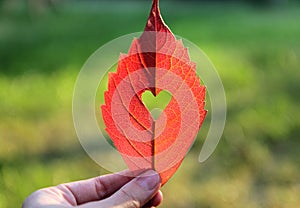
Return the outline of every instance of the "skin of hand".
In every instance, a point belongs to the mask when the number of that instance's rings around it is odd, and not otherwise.
[[[129,171],[124,171],[117,173],[105,175],[86,180],[68,183],[52,187],[41,189],[31,194],[24,202],[22,208],[66,208],[70,207],[87,208],[138,208],[157,207],[162,201],[162,194],[160,190],[161,184],[161,180],[158,173],[152,170],[147,171],[135,177],[131,176]]]

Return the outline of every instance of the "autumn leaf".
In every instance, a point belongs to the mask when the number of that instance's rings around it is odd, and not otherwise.
[[[163,21],[159,11],[158,0],[154,0],[152,6],[151,12],[144,31],[140,38],[134,39],[129,50],[128,55],[121,53],[116,73],[109,73],[108,89],[105,93],[105,105],[101,106],[103,118],[107,132],[126,163],[131,170],[150,169],[154,169],[160,174],[162,181],[164,185],[176,171],[187,153],[195,138],[206,115],[206,110],[204,110],[206,90],[204,86],[200,84],[200,79],[197,77],[195,64],[190,60],[187,48],[185,48],[181,40],[177,40]],[[151,114],[143,101],[142,96],[145,91],[149,91],[156,96],[165,91],[172,96],[168,104],[157,119],[152,118]]]

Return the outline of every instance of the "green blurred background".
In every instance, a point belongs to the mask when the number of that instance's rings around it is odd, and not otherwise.
[[[263,207],[300,207],[300,68],[300,8],[299,1],[278,0],[247,0],[235,2],[221,1],[173,1],[161,0],[161,10],[165,20],[173,32],[195,43],[205,51],[215,65],[222,79],[227,96],[228,112],[227,121],[223,136],[216,150],[209,160],[199,165],[197,159],[210,122],[205,123],[197,141],[178,171],[163,189],[165,199],[161,207],[219,208],[236,207],[254,208]],[[72,95],[76,77],[86,59],[103,44],[122,35],[143,30],[150,8],[150,0],[130,1],[86,1],[0,0],[0,208],[19,207],[28,194],[39,188],[70,181],[88,178],[107,173],[87,156],[79,143],[73,126],[72,115]]]

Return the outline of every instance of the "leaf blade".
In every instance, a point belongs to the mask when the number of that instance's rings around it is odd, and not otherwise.
[[[117,71],[109,76],[108,89],[105,93],[105,105],[101,106],[103,118],[108,135],[110,136],[116,147],[131,170],[155,168],[159,173],[162,179],[162,184],[165,184],[176,171],[180,165],[193,142],[199,129],[206,115],[206,110],[204,110],[206,89],[201,83],[196,73],[196,65],[190,60],[187,48],[185,48],[181,40],[177,40],[170,30],[163,21],[159,11],[158,0],[153,0],[152,8],[143,34],[138,39],[134,39],[127,55],[121,54],[118,65]],[[157,120],[153,120],[147,108],[142,101],[142,94],[147,90],[151,91],[154,96],[157,96],[161,91],[166,89],[171,92],[172,96],[171,100]]]

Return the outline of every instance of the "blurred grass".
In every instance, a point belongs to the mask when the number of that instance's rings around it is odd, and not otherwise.
[[[204,123],[203,130],[187,158],[172,180],[163,188],[165,199],[163,207],[275,207],[300,207],[300,155],[299,151],[300,121],[300,72],[300,9],[299,5],[292,5],[279,8],[258,8],[234,4],[219,4],[171,3],[162,1],[161,8],[165,20],[173,32],[194,42],[204,50],[214,63],[223,81],[226,92],[228,105],[228,117],[223,137],[215,153],[209,160],[202,164],[196,162],[209,122]],[[60,5],[56,11],[46,11],[41,14],[28,11],[11,3],[2,6],[0,17],[0,207],[19,207],[26,196],[36,189],[64,182],[92,177],[106,172],[89,159],[77,140],[72,121],[71,103],[74,83],[78,72],[85,61],[96,49],[106,42],[124,34],[143,30],[149,10],[148,2],[109,2],[94,3],[74,2]]]

